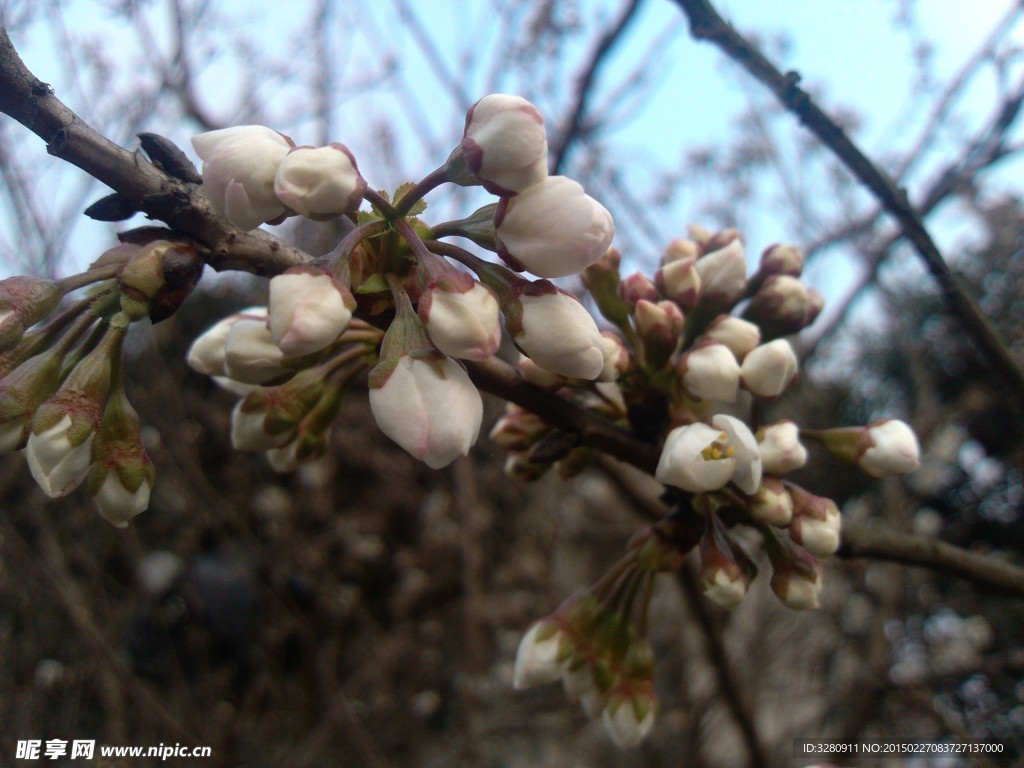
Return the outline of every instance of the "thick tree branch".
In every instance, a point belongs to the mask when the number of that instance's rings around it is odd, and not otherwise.
[[[44,139],[48,153],[73,164],[131,200],[151,218],[162,220],[175,230],[192,238],[208,250],[203,257],[217,270],[240,270],[262,275],[272,275],[310,260],[310,256],[262,231],[243,232],[215,214],[201,188],[169,177],[138,153],[133,153],[111,142],[88,125],[54,95],[52,89],[29,72],[14,47],[6,30],[0,27],[0,109]]]
[[[906,237],[915,248],[938,283],[947,306],[973,338],[995,372],[1009,383],[1017,397],[1024,398],[1024,372],[1017,364],[995,330],[946,263],[904,190],[898,186],[855,145],[840,126],[821,110],[807,92],[799,87],[800,76],[794,72],[782,73],[752,45],[721,17],[707,0],[674,0],[688,17],[694,39],[711,41],[772,91],[776,96],[846,167],[853,175],[873,193],[887,211],[896,218]]]

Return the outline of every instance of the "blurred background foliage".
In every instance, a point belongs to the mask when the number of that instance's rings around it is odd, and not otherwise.
[[[695,590],[694,571],[660,581],[652,627],[662,712],[650,741],[623,754],[555,688],[512,692],[510,671],[521,633],[616,560],[658,495],[657,483],[606,463],[565,483],[552,476],[530,485],[505,478],[501,455],[484,437],[472,456],[443,472],[430,471],[393,446],[374,426],[363,387],[353,386],[324,460],[288,476],[275,475],[261,457],[230,450],[228,419],[234,398],[183,365],[189,342],[222,315],[265,299],[265,282],[240,276],[207,276],[179,315],[130,336],[128,394],[147,425],[148,448],[159,470],[150,510],[125,530],[113,529],[97,516],[84,492],[52,503],[36,488],[22,462],[10,456],[0,464],[0,764],[12,756],[17,738],[96,738],[100,743],[212,745],[214,766],[763,766],[789,765],[792,738],[990,741],[1004,745],[1004,754],[915,765],[1024,765],[1024,605],[934,571],[874,561],[833,559],[828,565],[822,610],[797,615],[774,600],[762,575],[746,600],[730,613],[717,609]],[[777,406],[779,413],[809,427],[862,424],[885,414],[911,422],[922,438],[922,470],[902,480],[871,481],[814,453],[796,480],[835,499],[848,519],[930,536],[1019,564],[1024,562],[1024,435],[1020,402],[988,369],[871,199],[836,161],[739,72],[688,38],[678,8],[662,2],[492,1],[433,4],[394,0],[371,9],[325,0],[286,15],[287,26],[260,4],[164,1],[0,3],[0,17],[31,68],[90,123],[126,147],[140,130],[158,131],[187,146],[190,134],[232,123],[263,122],[310,143],[342,138],[357,156],[370,184],[393,186],[438,164],[461,135],[461,114],[480,94],[504,89],[533,99],[547,115],[554,163],[586,185],[616,215],[620,245],[630,268],[653,269],[661,248],[690,222],[740,228],[753,255],[775,238],[799,242],[810,256],[809,280],[829,298],[830,308],[799,342],[805,360],[800,386]],[[801,72],[853,135],[872,142],[877,162],[908,188],[968,290],[1024,365],[1019,3],[1007,7],[970,49],[951,51],[931,37],[931,3],[889,2],[862,8],[883,39],[899,47],[877,51],[906,93],[879,94],[879,102],[904,99],[902,118],[887,122],[842,102],[829,88],[827,64]],[[6,273],[66,274],[82,267],[112,240],[108,226],[85,221],[79,212],[102,191],[44,154],[43,146],[13,121],[0,121],[4,232],[0,239]],[[785,67],[817,31],[778,12],[792,33],[752,30],[760,44]],[[277,232],[321,254],[334,244],[330,225],[282,226]],[[471,197],[431,200],[429,215],[466,209]],[[753,3],[728,4],[740,27]],[[489,398],[487,425],[500,413],[501,403]]]

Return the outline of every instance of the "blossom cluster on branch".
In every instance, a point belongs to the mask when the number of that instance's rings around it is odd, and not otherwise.
[[[323,456],[347,387],[368,371],[370,409],[380,429],[408,453],[435,469],[469,453],[481,432],[484,404],[465,364],[495,356],[505,334],[519,351],[518,372],[528,385],[662,449],[655,476],[668,486],[672,513],[634,537],[624,558],[591,588],[572,598],[526,632],[516,661],[515,685],[521,687],[559,680],[590,716],[601,718],[618,745],[635,746],[650,732],[657,709],[646,620],[655,576],[699,555],[701,586],[709,599],[728,608],[740,603],[759,569],[750,543],[760,540],[771,567],[771,590],[791,609],[817,607],[824,559],[840,546],[841,520],[837,505],[785,478],[806,463],[809,440],[875,478],[912,471],[918,464],[917,438],[905,423],[886,419],[867,426],[812,430],[785,419],[762,424],[765,405],[784,395],[798,377],[798,359],[786,337],[813,323],[824,301],[800,280],[804,255],[795,245],[772,245],[748,277],[746,249],[738,231],[695,228],[669,244],[654,275],[621,275],[611,214],[573,179],[548,175],[544,119],[534,105],[516,96],[492,93],[468,110],[462,139],[439,168],[390,194],[370,188],[345,144],[305,147],[265,126],[242,126],[201,134],[192,143],[203,164],[201,182],[215,211],[242,230],[300,215],[319,220],[345,216],[352,228],[328,255],[271,277],[268,304],[226,316],[193,342],[188,365],[239,395],[230,423],[235,448],[261,452],[282,473]],[[25,450],[32,473],[47,494],[61,497],[86,480],[103,516],[120,526],[147,507],[155,473],[142,443],[139,419],[123,393],[122,345],[129,324],[147,317],[156,323],[177,311],[203,272],[196,244],[170,230],[148,227],[129,231],[84,274],[60,282],[20,277],[0,281],[0,450]],[[592,461],[594,449],[520,406],[510,405],[489,436],[508,453],[507,471],[534,480],[555,466],[563,478],[578,473]],[[425,194],[446,183],[481,186],[498,199],[462,219],[432,224],[423,219]],[[576,274],[608,323],[603,331],[578,298],[550,280]],[[450,240],[460,237],[497,256],[492,262]],[[59,309],[64,294],[91,285],[84,296]]]

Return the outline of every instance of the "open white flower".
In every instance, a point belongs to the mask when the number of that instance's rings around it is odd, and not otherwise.
[[[680,426],[668,434],[656,472],[656,479],[694,493],[715,490],[732,481],[746,493],[754,493],[760,483],[761,463],[755,439],[747,426],[735,417],[719,414],[713,418],[713,426],[701,423]]]

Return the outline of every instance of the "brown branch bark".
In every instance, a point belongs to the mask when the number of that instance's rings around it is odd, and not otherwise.
[[[215,214],[201,188],[169,177],[142,156],[116,145],[88,125],[54,95],[52,89],[29,72],[14,47],[6,30],[0,27],[0,109],[45,140],[49,154],[69,162],[133,201],[150,217],[164,221],[173,229],[192,238],[207,251],[203,257],[217,270],[240,270],[262,275],[275,275],[291,266],[307,263],[312,257],[262,231],[243,232]]]
[[[895,219],[938,283],[945,303],[975,341],[993,370],[1009,384],[1017,397],[1024,398],[1024,371],[1017,364],[995,330],[945,261],[903,188],[899,187],[855,145],[840,126],[827,115],[799,85],[800,77],[796,72],[782,73],[750,43],[722,18],[707,0],[674,0],[688,18],[694,39],[710,41],[772,91],[784,106],[827,147],[862,184],[868,188]]]

